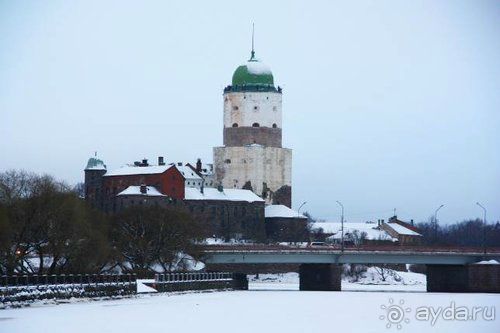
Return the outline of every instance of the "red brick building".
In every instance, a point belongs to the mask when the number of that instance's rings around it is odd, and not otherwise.
[[[175,200],[183,200],[185,196],[185,178],[176,166],[172,164],[166,165],[160,157],[158,165],[149,165],[146,159],[141,162],[135,162],[134,165],[127,166],[107,172],[104,164],[96,158],[89,159],[89,161],[85,170],[85,192],[87,200],[95,206],[107,212],[111,212],[116,211],[116,195],[131,186],[145,185],[154,187],[161,193]]]

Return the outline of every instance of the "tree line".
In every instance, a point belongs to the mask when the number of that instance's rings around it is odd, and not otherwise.
[[[481,219],[472,219],[466,220],[452,224],[444,225],[439,224],[434,218],[430,218],[428,222],[421,222],[416,225],[423,237],[423,243],[427,245],[458,246],[483,247],[500,247],[500,222],[490,223],[484,224]]]
[[[203,227],[183,211],[159,207],[131,207],[116,214],[105,214],[89,206],[79,194],[81,186],[73,187],[48,175],[40,175],[25,171],[12,170],[0,173],[0,275],[21,274],[75,274],[117,272],[126,273],[135,273],[144,276],[154,271],[162,271],[174,268],[178,269],[190,264],[190,259],[197,256],[196,241],[202,239],[204,232]]]

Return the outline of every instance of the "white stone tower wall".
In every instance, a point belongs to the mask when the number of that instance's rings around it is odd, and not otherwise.
[[[251,181],[252,189],[256,194],[261,195],[263,190],[263,182],[273,193],[285,185],[291,186],[292,166],[292,149],[273,147],[266,147],[258,145],[251,145],[243,147],[214,147],[214,163],[216,168],[215,172],[222,184],[226,188],[242,188],[246,181]]]
[[[276,124],[278,128],[282,128],[282,94],[275,92],[230,92],[224,94],[224,127],[228,128],[233,126],[234,123],[238,124],[238,127],[252,127],[253,123],[258,123],[262,127],[267,127],[272,128],[272,124]]]

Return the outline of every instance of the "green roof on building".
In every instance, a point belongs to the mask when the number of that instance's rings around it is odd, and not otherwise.
[[[244,64],[238,67],[235,71],[232,78],[232,86],[251,86],[274,87],[274,80],[273,75],[269,67],[263,63],[255,57],[255,53],[256,52],[252,51],[250,59]]]
[[[99,159],[96,157],[90,157],[88,161],[85,170],[106,170],[106,166],[103,161]]]

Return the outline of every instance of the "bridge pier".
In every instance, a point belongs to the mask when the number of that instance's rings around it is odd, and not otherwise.
[[[333,264],[301,264],[299,267],[300,290],[311,291],[341,291],[341,265]]]
[[[244,273],[233,273],[233,279],[232,283],[234,291],[235,290],[248,290],[248,279],[246,274]]]
[[[427,292],[477,292],[500,293],[500,265],[488,264],[474,264],[470,265],[427,265]]]

